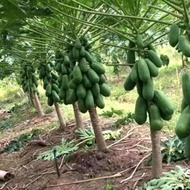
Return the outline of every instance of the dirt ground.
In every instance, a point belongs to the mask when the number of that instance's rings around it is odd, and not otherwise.
[[[70,139],[74,138],[75,125],[69,125],[66,131],[62,131],[55,129],[47,133],[41,135],[37,138],[30,142],[18,152],[0,154],[0,170],[8,171],[14,174],[14,178],[6,182],[0,182],[0,189],[7,190],[72,190],[133,190],[141,183],[151,178],[151,167],[148,162],[151,149],[151,145],[148,127],[144,125],[142,126],[136,126],[132,123],[123,127],[122,138],[115,140],[111,140],[106,143],[110,146],[108,153],[102,153],[95,150],[81,150],[74,153],[67,160],[63,157],[58,158],[58,162],[61,175],[59,178],[57,174],[54,161],[35,160],[39,153],[51,149],[52,146],[59,144],[62,138]],[[45,122],[50,122],[53,120],[44,116],[44,119],[32,118],[31,119],[28,125],[29,128],[34,126],[34,120],[39,125]],[[175,164],[168,165],[164,164],[162,168],[166,171],[175,167]],[[108,128],[110,124],[110,120],[101,118],[105,128]],[[19,125],[14,129],[18,130],[23,126]],[[105,188],[106,184],[110,184],[111,188]],[[37,143],[37,140],[43,141],[44,144]],[[2,146],[3,142],[0,138],[0,145]]]

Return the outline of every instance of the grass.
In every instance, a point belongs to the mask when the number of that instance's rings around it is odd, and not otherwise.
[[[181,85],[180,79],[181,75],[186,69],[182,68],[181,59],[180,55],[175,52],[169,47],[167,46],[163,48],[162,47],[158,48],[158,52],[164,54],[166,52],[170,59],[170,63],[168,67],[165,66],[160,69],[160,73],[158,77],[154,79],[154,84],[156,89],[163,90],[167,96],[171,99],[174,104],[175,108],[175,112],[172,119],[168,122],[165,122],[165,127],[164,129],[173,133],[173,130],[180,113],[180,104],[182,96]],[[113,73],[113,67],[109,66],[105,66],[106,68],[106,73],[111,91],[111,96],[104,99],[106,104],[105,109],[97,109],[99,116],[106,110],[110,111],[112,107],[118,110],[123,110],[124,113],[134,113],[136,98],[137,100],[138,95],[135,89],[129,92],[126,92],[123,87],[123,84],[126,78],[130,71],[129,67],[122,67],[119,77]],[[0,97],[0,105],[5,109],[9,109],[16,105],[20,105],[18,111],[19,113],[21,109],[25,109],[24,105],[27,101],[27,98],[17,84],[15,78],[6,78],[0,82],[0,88],[1,92]],[[45,113],[51,113],[56,109],[52,106],[50,108],[47,104],[47,99],[44,94],[44,90],[41,84],[38,88],[40,95],[40,99],[43,109]],[[73,109],[71,105],[60,105],[63,115],[66,121],[69,121],[74,118]],[[48,131],[55,127],[59,125],[58,120],[53,122],[48,126],[44,126]],[[19,121],[23,119],[27,116],[18,113],[13,117],[17,117]],[[27,109],[29,114],[36,114],[36,110],[32,107]],[[84,114],[83,117],[89,117],[88,114]],[[2,122],[0,118],[0,125],[3,125],[3,120]],[[1,133],[0,138],[1,140]]]

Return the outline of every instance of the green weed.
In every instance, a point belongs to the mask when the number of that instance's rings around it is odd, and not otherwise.
[[[112,184],[108,183],[106,184],[104,189],[107,190],[114,190],[114,188]]]
[[[10,118],[4,121],[4,122],[0,124],[0,131],[1,131],[11,128],[17,123],[17,119],[15,118]]]
[[[175,189],[178,190],[189,189],[190,185],[190,171],[189,169],[185,169],[180,166],[176,166],[175,169],[172,170],[168,172],[163,172],[162,176],[161,177],[157,179],[153,179],[143,184],[143,186],[139,187],[138,186],[135,190],[171,190]]]
[[[32,130],[31,132],[24,134],[22,134],[14,140],[10,141],[10,143],[5,147],[3,151],[5,152],[9,152],[9,153],[17,151],[21,150],[19,149],[21,148],[29,141],[33,139],[35,137],[40,133],[40,130],[38,129],[34,129],[36,130]]]
[[[54,156],[58,157],[62,155],[67,155],[77,150],[78,150],[78,146],[75,145],[75,140],[69,141],[65,139],[62,139],[61,143],[60,144],[55,146],[50,150],[44,152],[38,155],[37,159],[40,160],[38,159],[48,160],[52,160],[56,157]],[[54,155],[54,150],[56,150],[56,155]]]
[[[79,140],[88,145],[93,145],[95,142],[96,141],[94,132],[92,128],[91,127],[89,128],[81,129],[77,129],[75,132],[75,133],[79,139]],[[105,140],[113,140],[117,138],[121,135],[121,130],[111,131],[113,130],[106,130],[102,131],[102,132]]]
[[[114,117],[115,115],[120,116],[122,116],[124,114],[124,110],[118,109],[114,109],[116,108],[111,107],[111,110],[103,111],[103,114],[102,112],[101,116],[108,117]]]
[[[124,125],[128,124],[132,122],[134,122],[134,113],[129,112],[127,115],[128,116],[123,116],[116,121],[114,123],[112,126],[118,128]]]
[[[184,160],[185,159],[184,150],[184,142],[180,140],[177,136],[172,136],[174,137],[170,137],[165,141],[161,142],[162,149],[161,154],[162,152],[162,162],[164,162],[168,164],[172,163],[170,162],[175,162],[180,160]]]

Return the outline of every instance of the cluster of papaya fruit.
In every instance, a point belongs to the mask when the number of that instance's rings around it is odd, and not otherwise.
[[[190,158],[190,153],[189,149],[190,145],[190,72],[186,72],[182,74],[182,88],[183,96],[181,104],[181,113],[176,124],[175,131],[176,135],[181,139],[185,139],[185,153],[188,158]]]
[[[182,52],[184,56],[189,57],[190,57],[190,43],[189,39],[187,35],[183,34],[180,32],[180,28],[178,24],[175,23],[171,25],[169,33],[169,43],[172,47],[176,47],[175,48],[178,52]]]
[[[68,55],[64,55],[60,52],[56,52],[55,59],[55,70],[57,71],[58,75],[58,82],[60,91],[59,92],[59,96],[61,101],[66,105],[74,103],[77,99],[76,100],[76,95],[73,89],[69,88],[69,76],[71,71],[70,68],[70,59]]]
[[[58,78],[57,74],[54,73],[52,69],[52,66],[54,66],[50,63],[43,63],[45,64],[40,64],[38,70],[39,68],[39,75],[41,80],[42,78],[43,82],[43,87],[45,90],[45,94],[48,99],[47,102],[49,106],[51,106],[55,103],[53,102],[60,102],[59,93]]]
[[[31,95],[36,92],[38,92],[37,88],[38,84],[37,79],[35,74],[35,70],[33,65],[25,64],[24,66],[23,64],[20,74],[20,82],[24,92],[27,92]]]
[[[124,83],[124,90],[128,91],[132,90],[136,86],[138,94],[139,95],[136,101],[135,108],[135,121],[141,125],[146,122],[147,118],[147,114],[149,115],[150,127],[154,130],[161,130],[163,126],[163,120],[170,120],[174,111],[173,105],[169,99],[165,95],[162,91],[154,89],[153,78],[158,76],[159,72],[159,68],[163,65],[162,61],[154,49],[152,44],[146,47],[145,47],[141,36],[137,35],[135,42],[129,42],[129,49],[127,54],[128,58],[127,60],[132,66],[131,71],[127,77]],[[130,48],[135,48],[141,52],[137,60],[136,59],[136,51]]]
[[[103,65],[95,59],[91,53],[89,48],[89,44],[86,38],[82,37],[81,39],[77,38],[73,44],[71,44],[70,55],[69,54],[70,62],[70,70],[65,70],[65,74],[61,77],[62,83],[60,95],[63,95],[63,98],[68,96],[65,92],[65,89],[70,94],[69,103],[73,103],[76,101],[78,101],[79,110],[83,113],[87,112],[91,108],[96,106],[103,109],[105,105],[104,101],[103,96],[110,96],[110,90],[106,82],[105,73],[105,69]],[[63,60],[63,64],[66,64]],[[65,93],[65,95],[61,94]]]
[[[189,135],[190,135],[190,102],[190,72],[186,72],[182,74],[181,82],[182,84],[182,90],[183,96],[181,104],[181,114],[176,125],[176,126],[175,130],[178,137],[181,138],[185,138]]]
[[[154,90],[154,94],[152,100],[150,101],[148,101],[141,96],[138,96],[135,106],[135,121],[139,124],[141,125],[145,123],[147,119],[147,114],[149,115],[150,127],[154,130],[161,130],[163,127],[163,120],[165,120],[167,121],[171,119],[173,114],[174,110],[173,104],[171,102],[165,95],[162,90]]]

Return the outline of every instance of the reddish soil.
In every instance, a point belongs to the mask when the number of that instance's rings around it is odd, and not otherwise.
[[[124,190],[135,189],[136,186],[151,178],[151,167],[147,163],[148,159],[143,160],[132,177],[124,182],[123,180],[129,178],[138,163],[148,154],[150,154],[150,140],[148,127],[144,125],[145,126],[136,127],[133,123],[123,127],[123,131],[122,138],[129,132],[129,130],[134,128],[131,135],[115,145],[111,146],[108,153],[102,153],[95,150],[81,150],[74,153],[65,161],[63,157],[57,159],[60,167],[61,176],[59,178],[55,169],[54,161],[36,160],[37,155],[41,152],[51,149],[52,146],[59,144],[62,138],[70,139],[74,138],[73,130],[75,129],[75,125],[70,125],[70,128],[65,131],[55,130],[50,131],[49,133],[40,135],[35,141],[32,141],[19,151],[11,154],[6,153],[0,154],[0,169],[13,173],[16,176],[7,182],[0,182],[0,189],[9,190],[15,189],[16,190],[74,190],[110,190],[105,188],[106,184],[111,184],[114,190]],[[168,170],[176,166],[170,165],[164,165],[164,170]],[[103,121],[106,129],[110,120]],[[118,140],[107,142],[108,146],[118,141]],[[46,146],[42,146],[37,139],[44,142]]]

